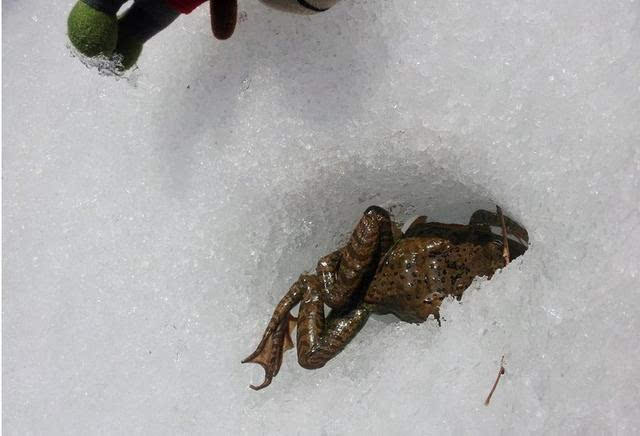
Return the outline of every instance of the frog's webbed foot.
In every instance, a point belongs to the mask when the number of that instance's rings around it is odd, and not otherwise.
[[[282,362],[282,356],[285,351],[293,347],[293,342],[290,335],[290,330],[295,324],[296,318],[289,313],[292,308],[299,303],[307,286],[307,282],[308,276],[302,275],[291,287],[284,297],[280,301],[274,311],[270,321],[257,348],[252,354],[242,361],[242,363],[255,363],[261,365],[265,370],[265,380],[260,386],[249,386],[256,390],[261,389],[269,385],[273,377],[277,374]]]
[[[293,348],[294,345],[291,336],[291,332],[296,325],[297,319],[289,313],[286,318],[282,320],[273,333],[266,335],[261,342],[255,352],[242,361],[242,363],[253,363],[261,365],[265,371],[265,377],[263,382],[259,385],[249,385],[253,390],[259,390],[269,385],[274,377],[277,375],[281,366],[284,352]]]

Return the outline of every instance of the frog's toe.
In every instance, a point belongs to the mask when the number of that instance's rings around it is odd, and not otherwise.
[[[253,363],[261,365],[266,373],[263,382],[259,385],[250,385],[250,388],[257,390],[261,389],[269,385],[277,370],[277,365],[276,361],[278,360],[277,353],[274,346],[274,341],[272,336],[270,336],[263,345],[262,349],[258,349],[254,353],[243,360],[242,363]]]
[[[250,388],[257,390],[267,387],[278,373],[282,363],[283,352],[293,348],[293,343],[290,333],[293,325],[297,319],[289,314],[280,324],[274,332],[262,340],[256,351],[242,361],[242,363],[253,363],[261,365],[265,371],[265,377],[263,381],[260,385],[250,385]]]

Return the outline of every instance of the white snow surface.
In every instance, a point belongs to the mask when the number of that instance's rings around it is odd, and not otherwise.
[[[472,1],[344,0],[328,12],[310,17],[287,15],[248,0],[241,1],[242,18],[231,41],[217,42],[211,37],[206,4],[150,41],[129,81],[102,76],[71,56],[66,37],[66,16],[72,1],[3,1],[3,422],[5,434],[458,434],[639,434],[640,430],[640,7],[638,0],[504,0]],[[399,222],[420,212],[438,221],[465,222],[476,208],[498,205],[530,230],[531,250],[489,281],[478,279],[461,300],[443,304],[444,323],[405,324],[390,316],[374,316],[346,350],[318,371],[303,370],[291,351],[271,386],[257,393],[247,387],[262,380],[260,367],[239,364],[256,346],[275,305],[297,276],[344,241],[364,209],[372,203],[391,208]],[[494,381],[503,355],[506,370],[488,407],[482,404]]]

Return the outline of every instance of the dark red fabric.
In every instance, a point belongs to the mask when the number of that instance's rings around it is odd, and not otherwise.
[[[171,7],[176,10],[184,14],[188,14],[207,0],[166,0]]]

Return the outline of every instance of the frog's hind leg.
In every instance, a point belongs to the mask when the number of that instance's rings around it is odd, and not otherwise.
[[[297,351],[299,364],[308,369],[319,368],[341,351],[365,324],[369,316],[369,311],[364,304],[354,297],[367,281],[367,277],[373,274],[381,256],[389,250],[393,243],[392,223],[388,212],[377,206],[371,206],[363,214],[346,245],[321,259],[318,263],[315,277],[309,277],[306,290],[300,306],[297,325]],[[325,320],[324,304],[333,309]]]
[[[257,386],[250,385],[251,388],[255,390],[261,389],[269,385],[272,379],[278,372],[282,362],[282,357],[284,352],[293,347],[293,343],[291,339],[290,332],[294,325],[295,318],[288,313],[295,305],[299,303],[307,287],[306,283],[309,276],[302,275],[294,284],[280,301],[277,306],[258,346],[254,352],[242,361],[242,363],[255,363],[261,365],[265,371],[265,379],[261,385]]]
[[[317,280],[315,283],[311,283],[302,300],[298,316],[297,329],[297,352],[299,365],[307,369],[315,369],[323,366],[343,349],[365,324],[368,319],[370,312],[364,303],[354,304],[350,307],[332,310],[325,320],[324,305],[320,291],[321,285]]]
[[[380,256],[390,248],[393,242],[391,222],[388,212],[378,206],[372,206],[365,211],[346,246],[324,257],[318,262],[317,275],[302,275],[278,304],[256,351],[241,362],[260,364],[265,370],[265,380],[260,386],[251,386],[255,390],[267,387],[278,372],[281,365],[283,352],[290,348],[291,340],[287,341],[289,333],[289,311],[297,304],[313,289],[313,298],[319,300],[312,303],[301,305],[298,326],[305,329],[303,334],[298,333],[298,347],[302,346],[304,357],[309,349],[305,344],[310,322],[321,322],[324,327],[324,302],[333,309],[344,310],[354,303],[354,296],[368,276],[374,273]],[[347,325],[345,332],[351,331],[356,325],[360,325],[338,350],[335,344],[329,346],[333,353],[323,363],[341,350],[367,319],[368,315],[361,310],[350,315],[346,313],[344,321]],[[325,347],[311,353],[312,356],[325,355]],[[319,333],[311,333],[311,338],[316,338]],[[335,315],[330,315],[329,320],[334,319]],[[320,311],[312,308],[320,306]],[[319,285],[322,278],[323,286]],[[303,357],[301,362],[307,361]],[[315,339],[310,342],[315,344]]]
[[[261,389],[269,385],[280,369],[284,352],[294,347],[290,334],[291,323],[295,323],[296,318],[289,314],[276,328],[273,333],[267,336],[261,348],[241,362],[243,363],[255,363],[261,365],[265,371],[265,380],[259,385],[249,385],[252,389],[257,390]]]
[[[342,248],[320,259],[316,271],[318,276],[323,280],[322,297],[325,304],[334,309],[342,308],[349,304],[353,296],[368,276],[374,273],[381,255],[387,252],[393,243],[392,223],[388,212],[377,206],[371,206],[365,212],[356,226],[347,244]]]

